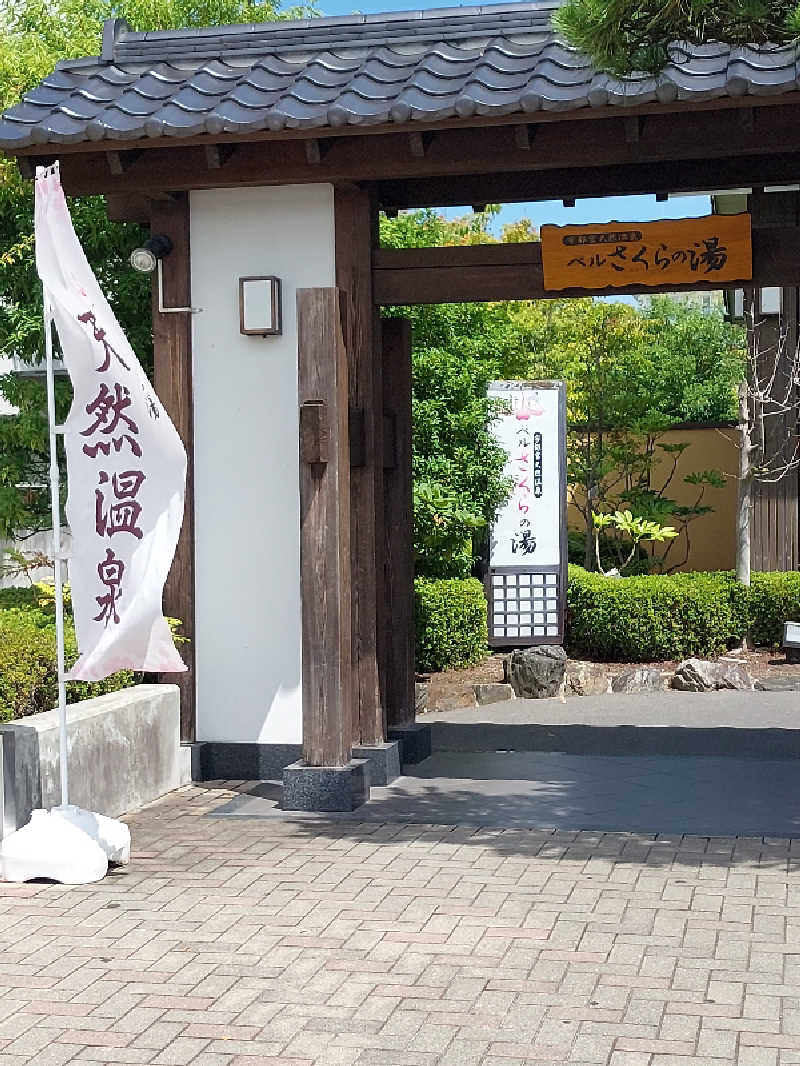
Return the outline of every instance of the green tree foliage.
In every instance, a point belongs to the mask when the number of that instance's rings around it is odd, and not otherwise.
[[[720,41],[736,45],[741,44],[787,43],[800,36],[800,4],[794,0],[672,0],[568,0],[553,18],[556,28],[570,44],[588,54],[600,69],[622,76],[636,72],[659,72],[669,63],[670,44],[682,41],[697,43]]]
[[[510,303],[484,304],[425,305],[393,309],[388,313],[410,318],[413,332],[413,456],[415,487],[415,548],[417,573],[429,577],[463,577],[469,575],[473,558],[473,540],[486,527],[511,488],[503,475],[506,456],[491,435],[492,406],[485,393],[491,379],[524,375],[528,360],[522,331],[517,326]],[[486,243],[494,240],[489,227],[497,209],[452,220],[430,210],[403,213],[395,219],[381,219],[381,244],[396,248]],[[517,224],[511,234],[515,240],[521,231]],[[523,229],[529,240],[533,231],[528,227]]]
[[[0,108],[9,107],[51,71],[59,60],[99,54],[104,19],[117,16],[121,9],[111,0],[0,0]],[[37,362],[42,347],[41,296],[34,260],[32,183],[22,181],[12,160],[0,160],[0,354]],[[0,538],[49,525],[49,500],[46,488],[47,438],[44,392],[40,382],[19,379],[0,375],[0,391],[21,411],[18,418],[0,419]],[[127,262],[129,253],[145,236],[139,226],[108,222],[102,196],[69,201],[75,227],[88,258],[136,352],[146,369],[153,365],[149,279],[132,271]],[[123,13],[137,31],[259,21],[310,13],[309,7],[298,7],[281,14],[279,0],[126,0]],[[59,404],[61,418],[69,407],[69,386],[59,382]]]
[[[506,497],[509,486],[503,475],[505,456],[492,439],[492,407],[486,396],[487,383],[496,378],[554,378],[568,381],[569,422],[568,475],[570,483],[584,488],[575,500],[584,511],[587,567],[594,565],[592,510],[632,510],[637,517],[664,525],[668,520],[686,534],[679,541],[688,552],[688,523],[709,509],[704,499],[707,487],[721,485],[720,473],[706,470],[683,479],[697,487],[692,504],[680,506],[667,494],[685,445],[661,441],[662,432],[680,422],[726,421],[736,416],[736,385],[743,372],[744,342],[741,330],[724,322],[722,315],[662,298],[653,300],[646,309],[588,299],[494,304],[426,305],[390,311],[410,317],[413,329],[413,386],[415,505],[415,549],[418,573],[430,577],[464,577],[471,569],[474,545]],[[382,244],[394,248],[486,243],[495,240],[489,227],[498,209],[450,220],[433,211],[410,212],[381,222]],[[607,567],[620,564],[631,550],[623,537],[604,538]],[[528,220],[504,228],[501,240],[535,240],[536,231]],[[671,462],[658,484],[654,483],[653,468],[665,455]],[[641,553],[635,565],[651,566],[654,561]],[[673,552],[669,565],[681,562]]]
[[[594,566],[592,511],[630,509],[639,517],[661,522],[668,519],[681,530],[685,556],[689,549],[688,524],[709,509],[704,500],[706,488],[724,483],[716,470],[689,475],[684,480],[698,488],[692,505],[679,506],[668,493],[686,444],[665,442],[660,438],[666,429],[682,422],[724,421],[735,417],[736,385],[744,372],[744,337],[741,329],[725,323],[720,315],[660,298],[644,311],[624,304],[584,300],[517,304],[516,319],[532,350],[529,376],[562,379],[568,382],[568,482],[580,489],[573,500],[583,515],[585,531],[584,561],[588,570]],[[623,541],[610,540],[605,545],[620,550],[603,565],[619,565],[628,553]],[[653,477],[657,459],[671,459],[659,484]],[[659,562],[680,563],[672,549],[677,540],[670,543]]]

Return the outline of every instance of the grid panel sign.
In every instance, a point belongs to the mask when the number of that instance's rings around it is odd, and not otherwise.
[[[561,643],[564,633],[564,607],[566,588],[566,419],[565,388],[563,382],[492,382],[488,394],[491,399],[502,402],[502,412],[492,425],[495,438],[509,456],[503,473],[514,483],[510,497],[493,522],[486,587],[489,612],[489,636],[491,646],[532,645],[542,643]]]
[[[557,639],[561,637],[561,616],[559,590],[560,574],[556,571],[543,573],[532,570],[500,571],[490,571],[490,627],[492,638],[504,641],[525,643],[543,639]]]

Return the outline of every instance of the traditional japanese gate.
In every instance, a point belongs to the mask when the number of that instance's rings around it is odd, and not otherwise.
[[[610,79],[554,40],[549,17],[555,2],[288,22],[233,28],[136,34],[120,19],[106,24],[102,56],[65,64],[0,121],[0,147],[17,157],[23,175],[58,156],[64,188],[72,195],[106,194],[110,217],[144,222],[173,242],[153,304],[156,388],[195,461],[195,513],[190,504],[166,597],[166,613],[183,619],[191,668],[182,686],[183,738],[204,740],[209,776],[259,776],[298,757],[300,704],[305,764],[338,768],[360,753],[380,762],[388,737],[403,736],[407,758],[424,751],[424,731],[414,726],[410,450],[410,338],[405,323],[379,319],[380,306],[639,292],[640,283],[547,290],[540,243],[401,250],[378,247],[378,210],[601,196],[751,189],[752,277],[739,279],[757,288],[780,286],[795,311],[800,283],[800,130],[795,49],[773,50],[765,64],[757,50],[685,50],[680,65],[658,78]],[[262,479],[271,478],[245,528],[270,530],[277,498],[284,556],[273,621],[251,611],[250,659],[238,657],[224,610],[226,590],[210,569],[225,541],[208,539],[236,460],[219,461],[227,439],[258,423],[249,443],[263,450]],[[269,340],[239,336],[238,279],[261,273],[283,279],[284,335]],[[246,716],[216,679],[240,675],[247,693],[263,684],[265,704],[252,701]],[[250,661],[270,640],[280,645],[259,674]],[[796,538],[797,485],[781,505]],[[253,581],[247,551],[227,583]],[[712,276],[661,290],[719,288]],[[302,639],[302,701],[292,645]],[[248,486],[258,480],[260,458],[250,450]],[[168,313],[196,304],[204,314]],[[204,695],[196,714],[198,670]]]

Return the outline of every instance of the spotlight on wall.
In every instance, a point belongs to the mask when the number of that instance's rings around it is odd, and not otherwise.
[[[159,260],[170,254],[173,248],[171,239],[165,235],[152,235],[142,246],[137,248],[131,253],[129,262],[134,269],[142,273],[152,273],[156,268]]]
[[[180,313],[198,313],[203,309],[189,306],[175,306],[169,307],[164,305],[163,284],[163,259],[173,251],[173,242],[167,235],[155,234],[132,252],[129,259],[131,266],[140,273],[151,274],[157,270],[157,284],[158,310],[159,314]]]

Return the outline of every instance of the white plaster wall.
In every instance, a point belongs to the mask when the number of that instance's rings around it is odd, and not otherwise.
[[[298,743],[302,740],[301,673],[301,613],[299,559],[299,495],[296,288],[331,286],[335,284],[333,190],[328,184],[201,191],[191,193],[192,303],[204,309],[193,318],[195,478],[197,724],[198,740]],[[279,337],[245,337],[239,331],[238,282],[239,276],[276,275],[282,280],[283,334]]]

